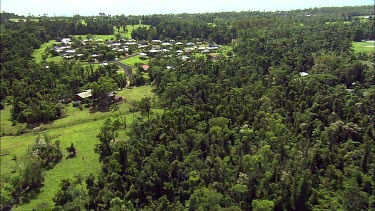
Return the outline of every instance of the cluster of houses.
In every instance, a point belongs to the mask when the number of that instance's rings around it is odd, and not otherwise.
[[[122,55],[131,54],[135,52],[139,52],[139,55],[143,58],[153,57],[159,54],[162,54],[168,56],[181,55],[183,59],[188,59],[188,54],[197,53],[207,54],[218,51],[220,47],[211,43],[197,42],[196,43],[190,42],[182,43],[184,42],[177,42],[174,40],[163,41],[159,40],[143,41],[139,41],[132,39],[127,40],[123,39],[119,41],[96,39],[97,40],[90,39],[78,40],[78,44],[73,42],[71,38],[63,38],[59,44],[54,47],[55,54],[60,55],[65,59],[72,59],[74,58],[84,60],[86,60],[90,54],[93,59],[97,59],[101,54],[101,50],[105,49],[109,52],[112,51],[118,58]]]
[[[205,44],[202,42],[192,43],[194,42],[188,42],[184,43],[180,42],[175,42],[175,40],[171,40],[168,42],[163,42],[159,40],[152,40],[151,43],[152,48],[147,51],[149,52],[141,52],[143,56],[147,56],[147,53],[152,56],[153,55],[160,53],[167,53],[174,49],[177,54],[178,55],[182,54],[201,53],[210,53],[219,49],[219,46],[218,46],[211,44]]]

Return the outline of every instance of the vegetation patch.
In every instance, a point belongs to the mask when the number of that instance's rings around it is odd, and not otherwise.
[[[353,50],[357,53],[375,53],[375,45],[374,41],[366,41],[362,42],[352,42],[352,46]]]
[[[149,59],[144,59],[146,60],[141,59],[139,55],[136,55],[138,56],[134,56],[123,60],[121,60],[121,63],[131,66],[136,66],[136,64],[147,64],[149,63]]]
[[[47,62],[58,62],[62,59],[60,58],[62,57],[58,56],[53,57],[48,54],[47,49],[52,48],[57,42],[54,40],[52,40],[47,43],[42,44],[39,49],[34,50],[33,54],[32,55],[34,59],[35,62],[40,63],[45,59],[42,58],[45,58]]]

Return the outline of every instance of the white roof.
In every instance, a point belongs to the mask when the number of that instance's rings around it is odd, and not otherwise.
[[[305,72],[300,72],[300,76],[303,76],[301,77],[306,76],[309,74]]]
[[[82,98],[85,98],[93,96],[92,95],[92,91],[93,90],[89,89],[84,92],[78,93],[77,95]]]
[[[161,44],[164,46],[166,46],[173,45],[171,43],[167,42]]]
[[[72,50],[67,50],[66,53],[75,53],[77,51],[74,49]]]
[[[136,43],[134,42],[127,42],[124,44],[129,45],[136,45]]]
[[[69,38],[64,38],[60,41],[66,44],[67,43],[71,41],[71,39]]]
[[[147,56],[147,54],[145,53],[139,53],[139,55],[143,56]]]
[[[156,53],[160,51],[159,50],[153,49],[152,49],[148,52],[152,53]]]
[[[183,45],[183,43],[181,42],[178,42],[174,44],[178,45]]]

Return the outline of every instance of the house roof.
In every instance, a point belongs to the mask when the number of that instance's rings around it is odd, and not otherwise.
[[[300,72],[300,76],[303,76],[301,77],[306,76],[309,74],[305,72]]]
[[[146,71],[148,70],[150,66],[146,65],[142,65],[142,69]]]
[[[91,97],[92,95],[92,91],[93,90],[89,89],[84,92],[79,93],[76,95],[84,99],[85,98]]]

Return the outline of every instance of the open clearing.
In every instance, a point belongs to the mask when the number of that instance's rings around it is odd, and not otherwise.
[[[137,56],[131,57],[120,61],[120,62],[129,66],[135,66],[137,64],[147,64],[149,63],[149,59],[144,60],[140,59],[140,57],[138,54]]]
[[[374,53],[375,51],[375,45],[374,41],[366,41],[364,42],[352,42],[352,46],[354,51],[357,53]]]
[[[63,156],[62,160],[52,169],[45,172],[45,179],[44,184],[36,198],[27,203],[17,207],[15,210],[31,210],[41,203],[47,204],[53,206],[52,198],[59,189],[60,181],[65,178],[73,178],[73,176],[78,174],[87,175],[91,173],[95,175],[100,172],[100,164],[98,161],[98,155],[94,151],[95,146],[98,142],[96,135],[97,135],[106,118],[111,116],[114,112],[100,112],[90,113],[89,108],[83,108],[82,111],[69,104],[66,109],[67,117],[59,119],[50,124],[42,125],[48,135],[55,137],[53,140],[60,140]],[[19,136],[7,136],[1,137],[0,153],[9,155],[0,156],[1,171],[1,175],[10,174],[16,167],[16,163],[12,159],[14,155],[20,158],[26,153],[27,147],[35,142],[36,135],[31,133],[27,133]],[[128,102],[120,104],[119,109],[122,113],[126,115],[127,124],[130,124],[138,114],[133,114],[128,111],[131,102],[135,101],[147,96],[154,97],[151,86],[143,86],[141,87],[135,87],[131,89],[122,89],[117,95],[122,97]],[[12,128],[10,120],[10,106],[8,105],[5,109],[1,111],[2,129],[9,130],[18,130],[13,126]],[[77,151],[76,158],[66,159],[68,154],[65,148],[69,146],[73,143]],[[120,131],[118,140],[127,140],[126,131]],[[15,127],[26,127],[26,124],[20,124]],[[155,109],[156,112],[161,112],[161,109]]]
[[[92,39],[95,40],[99,39],[106,40],[115,40],[116,38],[116,34],[120,33],[122,37],[123,38],[127,39],[131,39],[132,38],[131,35],[132,31],[140,27],[151,27],[148,25],[139,24],[135,25],[127,25],[126,27],[127,31],[125,31],[123,27],[120,27],[120,30],[118,31],[116,26],[114,26],[114,34],[102,35],[92,35]],[[74,37],[81,37],[82,39],[86,39],[87,35],[87,34],[83,35],[74,35]]]
[[[37,63],[41,63],[43,61],[42,56],[44,54],[46,54],[46,49],[51,48],[57,43],[55,40],[51,40],[47,43],[45,43],[41,45],[39,49],[34,50],[33,54],[32,55],[34,59]],[[57,62],[61,61],[61,56],[58,56],[52,57],[49,55],[46,60],[48,62]]]
[[[151,26],[149,25],[138,24],[136,25],[128,25],[126,26],[127,32],[125,32],[124,27],[120,27],[120,31],[119,29],[118,31],[116,26],[114,26],[114,34],[120,33],[122,36],[122,38],[130,39],[132,38],[131,35],[132,31],[135,30],[140,27],[145,27],[149,28]]]
[[[99,39],[106,40],[111,40],[112,38],[112,40],[116,38],[115,35],[111,34],[113,35],[92,35],[92,39],[95,40]],[[73,36],[77,38],[82,37],[80,38],[85,39],[87,38],[87,34],[83,35],[75,35]]]

